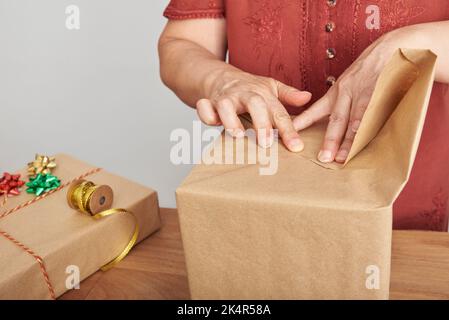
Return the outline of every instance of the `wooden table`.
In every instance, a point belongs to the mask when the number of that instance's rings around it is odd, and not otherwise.
[[[189,299],[189,294],[186,270],[177,214],[175,209],[161,209],[163,225],[161,230],[135,247],[129,255],[116,267],[106,272],[99,271],[82,282],[79,290],[73,290],[63,295],[60,299]],[[393,238],[391,281],[390,299],[449,299],[449,233],[414,231],[394,231]]]

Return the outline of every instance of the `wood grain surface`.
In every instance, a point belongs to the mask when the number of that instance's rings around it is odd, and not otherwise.
[[[127,257],[116,267],[106,272],[99,271],[82,282],[79,290],[71,290],[59,298],[61,299],[189,299],[189,293],[184,256],[177,214],[175,209],[161,209],[163,226],[161,230],[135,247]],[[449,299],[449,233],[414,231],[394,231],[393,238],[391,281],[390,299]]]

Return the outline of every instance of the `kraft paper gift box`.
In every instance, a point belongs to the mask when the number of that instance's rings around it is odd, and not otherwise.
[[[383,70],[377,81],[374,93],[363,118],[347,161],[344,165],[332,164],[324,165],[315,160],[323,139],[327,123],[320,123],[302,132],[305,148],[302,153],[290,153],[279,141],[277,173],[271,175],[260,175],[260,165],[250,163],[241,165],[198,164],[178,189],[176,194],[192,299],[388,299],[389,293],[392,224],[392,205],[408,179],[419,142],[434,78],[435,55],[427,50],[402,49],[397,51]],[[205,163],[211,163],[216,154],[225,153],[222,141],[233,140],[223,134],[203,159]],[[248,146],[255,145],[254,139],[245,138]]]
[[[0,210],[0,299],[49,299],[53,290],[55,298],[67,291],[66,281],[72,271],[71,266],[79,267],[81,281],[92,274],[121,253],[133,234],[135,224],[132,215],[122,213],[95,220],[90,216],[72,209],[68,206],[66,196],[68,188],[63,188],[32,204],[5,216],[1,214],[6,209]],[[113,207],[126,209],[132,212],[137,219],[140,230],[137,241],[139,242],[160,228],[158,200],[155,191],[103,170],[88,175],[84,178],[98,185],[109,185],[114,191]],[[57,166],[52,172],[64,183],[92,171],[95,167],[63,154],[57,154],[56,158]],[[19,196],[9,198],[6,205],[9,210],[34,198],[23,190]],[[37,258],[41,257],[48,276],[48,284]],[[29,253],[13,242],[17,241],[29,249]],[[19,171],[25,181],[26,170]]]

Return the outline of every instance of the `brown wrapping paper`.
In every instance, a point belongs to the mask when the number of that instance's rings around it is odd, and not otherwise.
[[[56,295],[59,296],[67,291],[66,280],[70,275],[65,271],[67,267],[73,265],[79,268],[81,281],[121,253],[133,233],[134,227],[133,218],[128,214],[117,214],[99,220],[95,220],[69,207],[66,199],[67,187],[34,203],[0,219],[0,228],[31,249],[43,259]],[[0,235],[0,299],[50,299],[50,294],[39,265],[34,258]],[[160,221],[157,195],[155,191],[102,170],[85,178],[99,185],[102,184],[109,185],[114,191],[113,207],[124,208],[134,213],[138,221],[140,229],[138,241],[142,240],[160,228]],[[94,167],[64,154],[60,154],[55,156],[58,166],[53,172],[63,183],[73,179],[93,169]],[[8,210],[33,198],[23,190],[19,196],[9,198],[7,204]],[[26,178],[26,169],[19,171]]]
[[[279,142],[279,157],[277,174],[260,176],[258,164],[235,165],[205,164],[197,165],[176,192],[192,299],[387,299],[389,290],[392,220],[392,204],[408,179],[419,142],[433,82],[436,56],[428,50],[410,50],[402,49],[395,54],[382,72],[350,153],[350,160],[343,166],[335,164],[324,165],[315,161],[326,127],[323,122],[301,132],[306,148],[301,154],[288,152]],[[245,138],[248,145],[254,144],[253,140]],[[223,140],[232,138],[222,135]],[[217,140],[215,147],[221,147]]]

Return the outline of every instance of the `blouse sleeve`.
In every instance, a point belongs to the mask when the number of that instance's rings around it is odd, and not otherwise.
[[[169,19],[179,19],[177,20],[186,19],[211,18],[224,18],[224,0],[171,0],[164,12],[164,16]]]

